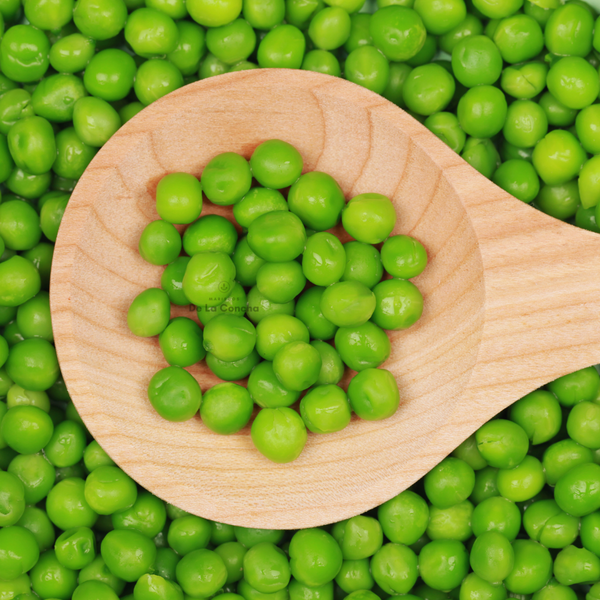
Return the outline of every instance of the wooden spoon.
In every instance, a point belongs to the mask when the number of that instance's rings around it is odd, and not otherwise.
[[[413,118],[378,95],[343,80],[306,71],[260,70],[229,74],[189,85],[152,104],[127,124],[99,151],[74,191],[64,217],[55,249],[51,286],[54,333],[62,371],[76,407],[93,435],[119,465],[149,491],[187,511],[220,522],[259,528],[302,528],[338,521],[373,508],[410,486],[491,417],[524,395],[555,378],[600,361],[600,236],[557,221],[513,198],[478,173]],[[253,448],[248,428],[234,436],[213,435],[198,418],[175,424],[158,417],[146,398],[150,376],[166,365],[156,339],[137,338],[128,331],[125,315],[133,298],[147,287],[158,286],[163,268],[144,263],[136,249],[146,223],[157,218],[154,189],[163,175],[180,170],[199,176],[209,160],[220,152],[235,151],[249,158],[256,145],[273,137],[288,141],[302,152],[306,171],[321,170],[334,176],[348,198],[364,192],[379,192],[392,198],[399,216],[395,233],[411,234],[425,244],[431,262],[416,282],[426,298],[423,318],[407,332],[390,332],[393,350],[385,366],[395,374],[403,403],[394,417],[377,423],[357,419],[336,435],[311,435],[300,459],[284,466],[271,463]],[[205,390],[218,381],[203,363],[190,369]],[[215,212],[231,217],[231,210],[205,204],[204,214]]]

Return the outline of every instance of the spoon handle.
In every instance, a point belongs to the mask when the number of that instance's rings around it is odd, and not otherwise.
[[[476,234],[483,267],[484,308],[477,361],[461,405],[469,407],[469,412],[477,412],[480,423],[525,394],[560,376],[600,362],[600,235],[561,222],[515,199],[464,164],[446,169],[445,175],[462,200]]]

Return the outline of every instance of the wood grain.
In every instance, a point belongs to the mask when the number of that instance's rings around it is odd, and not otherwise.
[[[305,71],[259,70],[226,75],[189,85],[154,103],[125,125],[96,156],[72,195],[56,242],[51,285],[51,302],[56,345],[64,377],[77,408],[93,435],[126,472],[156,495],[188,511],[221,522],[261,528],[301,528],[340,520],[373,508],[411,485],[489,418],[520,397],[552,379],[600,361],[600,237],[555,220],[518,201],[485,179],[410,116],[378,95],[342,80]],[[416,282],[426,298],[423,318],[409,331],[391,333],[393,354],[385,366],[395,374],[403,400],[395,417],[377,423],[354,420],[346,430],[326,436],[310,435],[305,452],[291,465],[275,465],[253,450],[247,429],[234,436],[213,435],[198,419],[176,424],[160,419],[145,397],[148,380],[165,364],[156,339],[135,338],[126,327],[126,313],[131,300],[146,287],[157,286],[163,269],[143,262],[136,249],[143,226],[157,217],[154,206],[155,186],[164,174],[180,170],[199,175],[209,159],[223,151],[236,151],[248,157],[260,142],[276,137],[294,144],[304,156],[306,171],[321,170],[335,176],[348,198],[363,192],[379,192],[392,198],[399,217],[395,232],[413,235],[425,244],[431,263]],[[191,369],[204,390],[216,381],[203,364]]]

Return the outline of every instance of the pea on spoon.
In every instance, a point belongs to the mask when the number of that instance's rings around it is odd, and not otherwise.
[[[600,362],[600,236],[559,222],[520,202],[484,178],[409,115],[376,94],[345,81],[316,73],[273,69],[240,72],[188,85],[149,106],[117,132],[91,163],[72,196],[57,239],[51,283],[51,303],[56,346],[63,374],[77,409],[100,444],[125,471],[152,492],[187,511],[217,521],[257,528],[304,528],[341,520],[375,507],[414,483],[482,424],[525,394],[564,374]],[[401,394],[401,408],[392,418],[377,422],[354,420],[345,430],[329,435],[310,435],[303,456],[289,465],[276,465],[253,451],[248,428],[233,436],[218,436],[196,419],[178,424],[162,420],[146,398],[148,380],[164,363],[157,341],[131,335],[125,317],[131,300],[142,290],[159,284],[163,268],[146,263],[136,251],[140,233],[155,215],[154,190],[164,173],[180,171],[199,175],[209,160],[219,152],[232,151],[249,157],[256,146],[266,139],[284,139],[303,154],[306,169],[328,172],[339,182],[347,198],[368,191],[391,197],[399,220],[394,232],[412,235],[424,243],[431,263],[416,281],[426,300],[423,317],[411,330],[390,332],[393,354],[384,366],[395,375]],[[204,391],[220,381],[201,363],[190,369]],[[207,211],[231,217],[231,209],[209,205]]]

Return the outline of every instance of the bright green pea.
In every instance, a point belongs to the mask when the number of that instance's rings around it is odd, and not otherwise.
[[[472,534],[471,520],[474,507],[470,501],[466,500],[451,507],[443,509],[439,509],[435,507],[431,507],[430,512],[430,521],[426,533],[427,537],[431,540],[444,539],[461,541],[463,542],[471,538]]]
[[[125,26],[125,38],[137,55],[147,58],[171,53],[176,50],[179,30],[172,18],[163,12],[152,8],[144,7],[133,11],[129,17]]]
[[[370,289],[374,287],[381,279],[383,273],[383,269],[380,254],[372,245],[354,241],[344,244],[344,249],[346,253],[346,266],[341,281],[355,281],[363,284]]]
[[[343,562],[342,551],[334,538],[328,533],[320,529],[305,529],[295,533],[291,540],[289,550],[291,571],[294,579],[307,586],[315,587],[324,585],[333,580],[339,571]]]
[[[209,28],[206,34],[206,44],[208,49],[213,55],[226,64],[231,65],[248,58],[252,53],[256,44],[256,35],[251,25],[245,20],[240,18],[220,27]]]
[[[296,261],[289,261],[281,263],[266,263],[259,270],[257,274],[257,286],[259,291],[272,302],[283,304],[292,300],[304,289],[306,282],[306,278],[301,265]]]
[[[204,328],[204,338],[203,343],[205,350],[220,360],[227,362],[234,362],[248,356],[254,348],[256,341],[256,331],[253,325],[249,320],[242,316],[222,314],[217,316],[209,321]]]
[[[139,493],[135,502],[130,508],[117,512],[112,515],[112,521],[113,527],[117,530],[128,530],[135,531],[149,538],[152,538],[162,531],[166,522],[166,512],[165,503],[147,491]]]
[[[372,576],[368,559],[362,559],[360,560],[345,560],[335,580],[338,585],[345,593],[349,594],[355,591],[362,590],[369,590],[373,588],[375,582]]]
[[[123,125],[144,109],[144,105],[139,102],[132,102],[120,108],[118,112],[121,119]]]
[[[501,495],[515,502],[524,502],[534,497],[543,489],[545,482],[542,464],[538,459],[532,456],[526,456],[516,467],[510,468],[501,468],[498,473],[496,482],[499,491]]]
[[[46,35],[41,31],[31,25],[16,25],[9,28],[4,35],[0,44],[0,68],[3,74],[15,82],[26,83],[36,81],[42,78],[48,69],[49,63],[48,55],[50,50],[50,44]]]
[[[268,361],[272,361],[279,350],[289,343],[295,341],[309,342],[309,333],[305,325],[298,319],[292,316],[285,314],[274,314],[265,317],[258,324],[256,332],[257,333],[256,348],[261,357]]]
[[[59,374],[58,362],[54,346],[46,340],[35,338],[31,338],[20,342],[12,347],[5,368],[10,378],[16,383],[27,390],[36,391],[45,391],[55,383]]]
[[[7,471],[18,477],[23,484],[25,492],[24,495],[25,501],[28,505],[35,504],[43,500],[54,485],[56,475],[56,471],[45,456],[41,454],[19,454],[12,460],[8,466]],[[21,429],[21,434],[24,435],[28,432]]]
[[[558,185],[566,183],[578,174],[586,159],[585,152],[573,134],[563,130],[555,130],[548,133],[536,146],[533,153],[533,164],[542,180],[549,185]]]
[[[457,114],[460,125],[468,135],[480,138],[491,138],[502,130],[507,114],[507,103],[503,92],[495,87],[486,85],[481,85],[469,89],[462,97],[458,103]]]
[[[383,330],[372,322],[368,321],[362,325],[355,327],[340,327],[335,335],[335,345],[345,364],[356,371],[378,367],[389,358],[391,351],[391,345],[388,337]]]
[[[82,569],[79,574],[78,581],[80,585],[87,581],[99,581],[111,587],[117,595],[123,592],[126,582],[111,573],[101,556],[97,556],[90,564]]]
[[[505,62],[512,64],[526,61],[534,58],[541,52],[544,46],[544,35],[540,26],[534,18],[523,14],[517,14],[501,20],[493,35],[493,39],[499,50]]]
[[[55,159],[56,147],[53,129],[47,120],[38,116],[33,116],[19,121],[12,126],[8,134],[8,145],[13,159],[18,167],[35,175],[41,175],[50,170]]]
[[[66,531],[71,528],[84,527],[93,527],[99,516],[89,505],[85,497],[85,483],[82,479],[75,477],[69,477],[56,484],[49,493],[46,500],[46,510],[51,521],[58,527]]]
[[[40,29],[54,31],[59,30],[64,26],[71,21],[74,2],[71,0],[63,0],[52,2],[44,2],[41,0],[26,0],[23,4],[24,11],[28,21],[34,26]]]
[[[301,174],[303,166],[303,161],[299,152],[291,145],[281,140],[269,140],[259,145],[254,151],[250,160],[250,165],[253,175],[263,187],[279,189],[287,187],[293,184]]]
[[[426,29],[422,19],[417,11],[407,7],[394,5],[381,8],[376,11],[371,20],[370,31],[374,45],[390,60],[403,62],[415,56],[421,49],[425,43],[426,37]]]
[[[513,159],[504,162],[495,172],[493,176],[494,183],[518,199],[526,203],[532,202],[538,195],[540,188],[539,179],[535,170],[530,162],[520,159]]]
[[[90,564],[96,556],[96,541],[93,531],[87,527],[77,527],[65,531],[57,538],[55,546],[56,556],[59,562],[64,566],[70,569],[79,570]]]
[[[389,75],[387,85],[382,94],[385,98],[402,108],[406,107],[403,96],[404,85],[408,75],[413,69],[406,63],[391,62],[389,65]]]
[[[199,79],[203,79],[214,76],[218,75],[223,74],[229,71],[228,66],[213,55],[208,53],[202,62],[200,66],[199,73]]]
[[[190,0],[186,5],[190,15],[194,21],[206,27],[219,27],[228,24],[237,18],[242,10],[242,0],[219,0],[216,2],[209,0]]]
[[[83,459],[86,469],[90,472],[99,467],[100,466],[113,466],[115,464],[105,451],[100,446],[97,441],[93,440],[85,449]]]
[[[473,490],[475,482],[475,475],[473,469],[465,462],[456,458],[450,457],[445,459],[430,471],[425,477],[425,492],[430,502],[436,507],[442,509],[451,507],[467,499]]]
[[[80,178],[96,153],[97,149],[84,143],[71,126],[60,131],[56,136],[57,156],[53,166],[53,171],[59,176],[74,179]]]
[[[568,107],[559,101],[547,90],[540,98],[538,102],[545,112],[548,120],[549,125],[554,126],[567,127],[573,124],[577,114],[576,110]]]
[[[287,463],[297,459],[304,447],[307,438],[306,427],[297,412],[287,407],[265,408],[260,411],[252,424],[251,433],[252,441],[261,454],[270,460],[277,463]]]
[[[308,34],[316,47],[323,50],[334,50],[345,44],[350,34],[351,28],[351,20],[347,11],[342,8],[330,6],[318,12],[311,21],[308,30]]]
[[[548,91],[567,108],[576,109],[581,109],[590,105],[597,99],[600,88],[597,70],[584,59],[576,56],[571,56],[560,59],[550,68],[547,78]]]
[[[475,15],[467,13],[464,19],[459,23],[440,37],[439,40],[440,49],[449,54],[452,54],[454,49],[458,43],[470,36],[480,36],[483,32],[483,26],[480,19]]]
[[[187,514],[174,518],[169,526],[168,537],[169,546],[175,550],[180,555],[184,556],[200,549],[204,549],[209,544],[211,533],[211,525],[209,521],[198,516]]]
[[[40,223],[41,229],[45,236],[52,242],[56,241],[59,229],[69,198],[68,194],[59,194],[45,202],[40,212]]]
[[[389,238],[385,241],[381,250],[381,258],[383,266],[388,273],[394,277],[405,279],[409,279],[417,276],[424,270],[427,264],[427,255],[426,251],[421,243],[412,237],[404,235],[396,235]]]
[[[551,185],[545,185],[541,187],[540,192],[536,200],[536,206],[543,212],[557,219],[565,220],[574,216],[580,204],[580,199],[577,179],[563,184]]]
[[[388,371],[384,369],[367,368],[362,370],[352,379],[348,388],[348,397],[353,411],[361,418],[367,420],[381,420],[392,416],[398,409],[400,397],[397,385],[394,376]]]
[[[17,523],[24,513],[25,509],[25,492],[23,484],[17,476],[8,472],[0,471],[0,497],[2,501],[3,509],[0,519],[0,524],[3,528],[8,527]]]
[[[263,408],[271,408],[288,407],[295,403],[301,392],[287,390],[278,380],[273,370],[272,362],[267,361],[263,361],[254,368],[250,374],[248,382],[248,390],[253,401],[259,406]]]
[[[460,153],[464,146],[466,139],[466,135],[461,128],[457,118],[453,113],[447,112],[439,112],[429,116],[423,124],[455,152]]]
[[[0,234],[7,249],[21,251],[28,250],[34,247],[40,240],[41,236],[40,219],[34,208],[25,202],[18,200],[9,200],[0,204]]]
[[[183,77],[180,71],[175,65],[168,61],[155,59],[144,62],[138,69],[134,84],[134,91],[139,101],[146,106],[169,93],[183,86]]]
[[[272,315],[294,315],[294,301],[280,304],[269,301],[255,286],[248,291],[247,302],[247,317],[256,324],[266,317]]]
[[[345,230],[358,241],[373,244],[379,243],[386,239],[393,229],[396,222],[396,213],[393,205],[387,197],[380,194],[366,193],[354,197],[346,204],[342,213],[342,222]]]
[[[562,406],[570,407],[580,402],[587,401],[594,401],[600,389],[600,376],[594,367],[588,367],[561,377],[548,384],[548,388],[558,399]]]
[[[260,216],[269,212],[278,211],[284,211],[288,210],[288,205],[282,194],[276,190],[262,187],[255,187],[248,192],[241,200],[234,205],[233,212],[235,218],[239,225],[247,229],[253,221]]]
[[[519,424],[525,431],[532,444],[537,445],[548,441],[555,437],[559,431],[562,421],[562,413],[556,397],[548,392],[541,390],[537,390],[527,395],[512,405],[510,412],[510,419]]]
[[[22,88],[17,88],[6,92],[0,96],[0,133],[6,136],[13,125],[21,119],[33,116],[34,112],[31,103],[32,95]]]
[[[86,445],[86,438],[84,429],[77,423],[68,420],[60,423],[56,426],[50,440],[44,449],[45,454],[49,461],[56,467],[66,467],[74,465],[80,462],[83,456]]]
[[[126,97],[132,89],[136,71],[136,65],[134,59],[124,51],[114,48],[110,48],[100,52],[93,57],[86,69],[84,75],[84,81],[85,87],[90,94],[108,102],[120,100]]]
[[[277,378],[286,389],[293,391],[301,391],[307,389],[316,382],[319,376],[322,363],[321,355],[316,349],[304,341],[293,341],[280,348],[275,355],[273,362],[273,370]]]
[[[0,580],[0,593],[9,598],[15,598],[21,595],[30,600],[29,596],[31,593],[31,583],[28,574],[24,574],[12,580]]]
[[[600,105],[594,104],[583,109],[577,114],[576,125],[577,136],[583,148],[588,152],[594,154],[600,153]],[[0,96],[0,105],[3,99]]]
[[[577,210],[575,217],[575,222],[577,226],[583,229],[596,233],[600,233],[600,228],[597,223],[596,218],[596,206],[585,210],[581,205]]]
[[[290,569],[287,557],[283,551],[273,543],[267,542],[262,542],[249,549],[245,554],[243,562],[244,579],[255,589],[260,592],[265,594],[277,592],[287,587],[291,576]]]
[[[344,68],[344,75],[347,80],[366,88],[376,93],[381,94],[386,90],[390,75],[390,69],[388,59],[383,55],[381,51],[372,46],[361,46],[351,52],[346,60]]]
[[[200,411],[201,418],[207,427],[216,433],[228,435],[235,433],[247,425],[250,419],[253,409],[253,402],[248,391],[240,385],[229,383],[223,383],[212,387],[203,395]]]
[[[346,265],[346,257],[344,248],[338,238],[330,233],[326,232],[319,232],[309,237],[306,243],[302,260],[302,270],[307,279],[312,283],[319,286],[327,286],[339,281],[344,273]],[[349,283],[346,285],[353,285]]]
[[[219,215],[205,215],[190,225],[186,230],[183,237],[183,247],[186,253],[192,256],[201,252],[221,252],[229,255],[233,253],[237,242],[238,236],[237,232],[232,223],[225,218]]]
[[[548,581],[552,573],[552,559],[548,550],[536,541],[530,540],[516,540],[513,545],[515,560],[513,569],[505,581],[506,588],[511,592],[518,594],[529,594],[537,591],[543,587]]]
[[[177,67],[184,76],[189,76],[195,74],[198,70],[200,63],[205,51],[205,33],[203,28],[199,25],[186,21],[178,21],[176,24],[178,32],[177,45],[167,56],[167,59]]]
[[[64,123],[72,120],[74,107],[77,100],[85,96],[86,92],[84,85],[80,78],[74,75],[63,73],[59,73],[46,78],[41,81],[36,88],[31,98],[31,105],[36,115],[45,118],[52,122]]]
[[[474,0],[473,5],[478,10],[486,17],[490,19],[502,19],[513,14],[521,8],[523,4],[523,0],[509,0],[505,1],[499,0]]]
[[[167,362],[172,366],[187,367],[199,362],[205,357],[206,352],[203,346],[203,333],[199,326],[191,319],[184,317],[179,317],[171,320],[167,326],[159,335],[159,344]]]
[[[300,319],[306,326],[310,333],[311,338],[316,339],[325,340],[333,338],[337,330],[337,326],[323,316],[320,304],[326,288],[316,286],[306,290],[299,298],[296,307],[296,317]]]
[[[35,538],[31,532],[22,527],[16,526],[0,528],[0,568],[2,569],[3,579],[9,580],[13,580],[23,575],[33,567],[39,558],[39,549]]]
[[[339,327],[358,327],[366,323],[371,317],[376,307],[376,295],[364,285],[357,281],[347,281],[333,284],[325,289],[321,298],[320,305],[323,316],[330,322]]]
[[[306,227],[319,231],[324,231],[333,227],[339,222],[345,202],[343,191],[334,179],[325,173],[314,171],[301,176],[292,186],[288,195],[289,210],[300,218]]]
[[[312,17],[325,6],[323,0],[285,0],[285,20],[292,25],[303,30],[307,28]]]
[[[406,78],[403,89],[403,99],[409,109],[421,115],[430,115],[445,109],[451,100],[455,91],[455,81],[451,74],[438,64],[433,63],[416,67]]]
[[[155,410],[165,419],[176,422],[188,420],[198,412],[202,397],[200,388],[194,377],[182,368],[175,365],[162,369],[155,374],[150,381],[148,389],[148,397]]]
[[[197,314],[200,321],[204,326],[211,320],[217,316],[223,314],[233,314],[239,316],[247,315],[248,311],[246,294],[240,283],[236,282],[230,294],[221,305],[217,307],[197,306]]]
[[[394,279],[379,282],[373,289],[376,300],[375,310],[372,317],[373,322],[383,329],[392,330],[406,329],[414,324],[421,316],[423,309],[423,298],[417,287],[409,281]]]
[[[300,404],[300,410],[302,418],[307,428],[314,433],[330,433],[342,430],[349,424],[351,417],[351,409],[345,392],[338,385],[319,385],[311,389],[302,400]]]
[[[508,108],[507,114],[503,129],[503,135],[508,142],[520,148],[528,148],[533,146],[546,135],[548,128],[548,120],[545,113],[541,107],[534,102],[526,100],[517,100],[511,104]]]
[[[378,519],[385,535],[391,542],[401,544],[412,545],[425,533],[429,520],[429,507],[424,499],[413,491],[407,490],[378,507]]]
[[[226,300],[234,287],[235,267],[229,256],[221,252],[202,252],[193,256],[187,266],[183,281],[183,289],[185,294],[191,302],[197,306],[218,306]]]
[[[90,580],[85,582],[84,582],[75,589],[72,596],[73,600],[84,600],[92,597],[98,600],[116,600],[118,596],[110,586],[100,581],[94,581]]]
[[[249,227],[247,240],[251,249],[260,257],[271,262],[285,262],[295,259],[303,252],[306,239],[306,232],[300,219],[294,214],[287,211],[274,211],[262,215],[252,222]]]
[[[85,0],[82,2],[76,2],[73,14],[73,19],[80,32],[96,40],[107,40],[117,35],[124,28],[127,18],[127,8],[123,0]]]
[[[513,570],[515,558],[513,548],[509,540],[503,534],[493,531],[488,531],[477,537],[471,550],[470,559],[471,566],[476,575],[481,578],[490,583],[499,583],[505,579]]]
[[[559,479],[575,466],[593,462],[593,456],[591,450],[582,446],[569,438],[555,443],[548,447],[544,453],[543,458],[543,463],[546,480],[549,485],[555,485]]]
[[[578,180],[578,184],[582,206],[585,208],[590,208],[594,206],[598,203],[598,197],[600,190],[600,157],[594,156],[583,165]]]
[[[544,32],[545,43],[548,51],[557,56],[573,56],[586,57],[592,49],[592,40],[594,25],[594,20],[589,11],[575,3],[570,3],[559,7],[550,13]]]
[[[156,206],[160,217],[169,223],[186,224],[192,223],[199,217],[202,206],[202,188],[198,179],[186,173],[172,173],[163,177],[158,184],[156,191]]]
[[[10,153],[6,136],[0,133],[0,158],[2,159],[0,162],[0,181],[4,183],[8,179],[9,179],[14,171],[14,162]],[[2,99],[0,95],[0,103]]]
[[[520,65],[509,66],[502,71],[501,86],[503,91],[513,97],[523,99],[529,99],[534,97],[540,93],[545,87],[548,67],[545,63],[537,62],[533,62]]]
[[[344,44],[344,48],[348,54],[360,47],[366,45],[372,45],[372,40],[370,32],[370,24],[372,15],[365,13],[357,13],[350,15],[351,22],[350,35]]]
[[[490,600],[504,600],[507,596],[505,588],[502,584],[494,584],[487,581],[479,576],[475,573],[470,573],[463,581],[460,587],[459,600],[467,600],[475,597],[482,598],[486,598]]]
[[[563,548],[574,542],[579,534],[580,521],[578,517],[574,517],[562,511],[553,499],[534,501],[524,513],[523,524],[530,538],[538,541],[548,548]]]
[[[85,498],[91,508],[100,515],[109,515],[132,506],[135,502],[137,497],[137,490],[135,482],[119,468],[114,466],[101,466],[88,475],[85,484]]]
[[[277,27],[268,32],[259,45],[257,55],[258,63],[261,68],[287,68],[298,69],[301,67],[305,51],[306,41],[303,34],[296,26],[285,24]]]
[[[49,61],[51,66],[60,73],[76,73],[85,69],[94,54],[95,44],[94,40],[80,33],[74,33],[60,39],[54,43],[50,49],[49,56]]]
[[[285,16],[286,4],[283,0],[247,0],[243,5],[243,18],[255,29],[268,31],[281,24]]]
[[[511,469],[523,461],[529,448],[529,440],[526,431],[518,424],[507,420],[497,419],[488,422],[476,432],[476,437],[478,448],[482,456],[491,466],[502,469]]]
[[[329,344],[320,340],[312,340],[311,345],[318,350],[322,360],[322,364],[319,376],[316,383],[322,385],[337,384],[343,377],[345,369],[341,358],[338,352]]]
[[[252,176],[248,162],[241,156],[233,152],[226,152],[217,156],[210,161],[203,171],[201,181],[204,192],[210,201],[219,205],[229,205],[234,204],[241,200],[250,188]]]
[[[554,573],[557,581],[563,585],[574,585],[582,583],[593,583],[600,578],[600,558],[585,548],[580,548],[570,545],[560,551],[555,558],[554,567]]]
[[[42,598],[55,598],[59,600],[67,600],[71,598],[74,591],[77,586],[77,572],[63,566],[58,560],[54,550],[49,550],[40,555],[40,559],[30,572],[31,583],[33,591]]]
[[[108,140],[121,126],[121,121],[118,112],[104,100],[94,97],[85,97],[79,99],[75,104],[73,114],[73,123],[75,131],[81,140],[86,144],[93,147],[100,147],[105,144]]]
[[[121,530],[115,530],[107,533],[101,544],[101,555],[111,572],[118,577],[129,582],[135,582],[152,567],[156,556],[156,547],[151,539],[135,531]]]
[[[143,337],[151,337],[159,334],[168,326],[170,315],[170,305],[168,296],[166,292],[158,288],[150,288],[139,294],[132,303],[129,309],[127,319],[129,329],[136,335]]]
[[[434,589],[441,590],[453,589],[459,585],[468,572],[469,566],[469,560],[467,551],[462,543],[454,540],[439,540],[428,543],[421,551],[419,557],[419,568],[421,577],[425,583]]]

